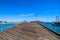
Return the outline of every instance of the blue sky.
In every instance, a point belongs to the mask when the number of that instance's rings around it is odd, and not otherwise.
[[[34,15],[37,15],[37,19],[43,21],[47,21],[52,22],[50,21],[55,21],[55,16],[60,16],[60,0],[0,0],[0,20],[3,21],[22,21],[27,20],[28,21],[35,20],[36,19]]]

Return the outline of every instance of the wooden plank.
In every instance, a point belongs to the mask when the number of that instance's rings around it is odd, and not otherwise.
[[[30,23],[26,24],[27,23],[20,25],[19,25],[4,32],[0,33],[0,40],[59,40],[55,35],[55,34],[46,29],[40,25],[39,25],[36,23]],[[38,33],[33,33],[33,31],[36,31]],[[22,26],[23,25],[25,26]],[[29,28],[26,28],[27,27]],[[25,29],[22,29],[23,28]],[[33,28],[35,29],[32,29]],[[26,29],[28,30],[25,30]],[[30,29],[31,29],[31,30],[30,31]],[[26,31],[23,31],[24,30]],[[60,37],[59,36],[59,38],[60,38]]]

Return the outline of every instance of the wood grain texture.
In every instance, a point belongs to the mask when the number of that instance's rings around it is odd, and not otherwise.
[[[40,25],[36,23],[26,23],[24,24],[25,23],[21,24],[8,30],[4,32],[0,33],[0,40],[59,40],[60,36],[58,39],[57,35],[56,35],[43,27]]]

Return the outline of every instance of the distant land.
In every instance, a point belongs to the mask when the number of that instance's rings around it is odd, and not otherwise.
[[[10,22],[4,21],[0,21],[0,24],[16,24],[21,22]]]

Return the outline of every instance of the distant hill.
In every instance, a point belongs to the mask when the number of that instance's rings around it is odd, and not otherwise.
[[[9,23],[7,21],[0,21],[0,25],[1,24]]]

